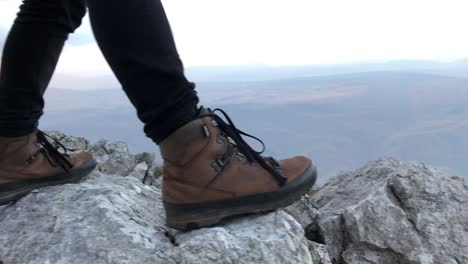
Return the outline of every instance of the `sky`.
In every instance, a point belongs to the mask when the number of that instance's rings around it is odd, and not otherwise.
[[[332,64],[373,61],[406,60],[432,60],[447,61],[468,58],[468,34],[466,33],[468,1],[462,0],[285,0],[163,0],[175,37],[178,49],[186,67],[221,65],[295,65]],[[57,72],[79,76],[93,76],[111,73],[94,41],[88,20],[86,17],[84,24],[70,39],[62,55]],[[21,0],[0,0],[0,41],[2,45]]]

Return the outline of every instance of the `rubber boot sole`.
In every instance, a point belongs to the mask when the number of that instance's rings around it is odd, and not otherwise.
[[[217,201],[189,204],[176,204],[164,202],[164,206],[166,211],[166,223],[169,227],[180,230],[190,230],[199,228],[212,226],[228,218],[242,215],[272,211],[282,207],[288,206],[298,200],[312,188],[317,178],[317,170],[315,166],[311,166],[300,176],[291,182],[282,187],[270,192],[258,193],[252,195]]]
[[[32,191],[43,187],[59,185],[70,183],[76,183],[93,171],[97,164],[96,160],[92,159],[87,162],[77,167],[72,168],[71,170],[65,173],[56,174],[54,175],[36,179],[26,180],[17,181],[3,184],[0,184],[0,205],[4,205],[18,200]]]

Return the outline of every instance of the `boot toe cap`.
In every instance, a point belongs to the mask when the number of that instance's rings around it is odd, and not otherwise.
[[[70,157],[72,158],[72,162],[74,165],[75,166],[79,166],[88,163],[94,159],[92,154],[89,152],[82,152],[74,154]]]
[[[293,157],[282,160],[279,161],[283,174],[283,176],[287,177],[289,182],[293,181],[293,180],[307,172],[310,168],[314,166],[311,160],[308,158],[304,156],[297,156]]]

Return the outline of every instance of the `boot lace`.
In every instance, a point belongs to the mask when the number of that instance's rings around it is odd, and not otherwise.
[[[247,159],[249,163],[258,163],[263,168],[270,173],[280,186],[285,185],[287,178],[281,175],[281,169],[279,164],[273,157],[264,157],[260,155],[265,151],[265,145],[263,141],[254,136],[244,132],[236,127],[234,123],[224,110],[217,108],[213,110],[207,109],[211,113],[199,117],[210,116],[216,121],[217,125],[231,140],[228,140],[228,147],[226,152],[218,162],[221,162],[220,166],[224,167],[229,160],[229,158],[234,151],[233,146],[237,148],[242,155]],[[242,135],[253,139],[259,142],[262,146],[262,150],[258,151],[254,150],[243,138]],[[215,113],[219,111],[226,120],[226,121]]]
[[[70,161],[70,156],[66,151],[75,151],[72,149],[66,148],[63,144],[56,139],[40,130],[37,130],[36,134],[37,138],[36,142],[34,142],[35,146],[39,147],[39,150],[33,154],[29,160],[30,162],[34,160],[38,156],[36,155],[42,154],[47,160],[52,167],[59,167],[63,168],[67,172],[74,166]],[[54,142],[57,147],[56,147],[49,142],[48,138]],[[58,148],[59,149],[63,149],[63,153],[59,152]]]

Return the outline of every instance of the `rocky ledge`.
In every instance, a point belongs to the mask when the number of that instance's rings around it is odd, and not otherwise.
[[[457,264],[468,263],[468,187],[462,178],[447,175],[422,163],[401,161],[389,158],[378,159],[353,172],[343,173],[330,179],[320,190],[286,208],[270,213],[233,219],[218,226],[186,232],[181,232],[165,227],[161,197],[161,180],[152,173],[154,155],[147,153],[131,156],[125,143],[103,141],[93,144],[82,138],[70,137],[55,131],[54,136],[60,139],[68,148],[91,150],[100,162],[99,167],[82,183],[44,188],[34,192],[15,203],[0,207],[0,263],[178,263],[196,264],[223,263],[313,264],[324,263],[378,263],[389,264],[438,263]]]

